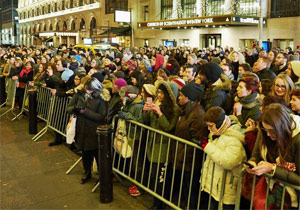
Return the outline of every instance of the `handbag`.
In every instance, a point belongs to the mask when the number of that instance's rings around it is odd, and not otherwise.
[[[71,114],[73,115],[71,115],[66,128],[66,143],[69,144],[73,144],[71,143],[75,142],[75,141],[74,137],[75,139],[76,129],[76,115]]]
[[[132,149],[130,145],[128,144],[128,140],[126,128],[126,121],[123,119],[119,119],[118,122],[116,131],[114,141],[114,147],[117,153],[118,153],[124,158],[128,158],[132,156]]]

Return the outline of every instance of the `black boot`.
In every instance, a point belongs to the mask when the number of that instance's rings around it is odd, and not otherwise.
[[[85,172],[82,178],[81,179],[81,184],[83,184],[90,180],[91,178],[91,171],[85,171]]]
[[[47,145],[51,147],[54,146],[62,144],[62,141],[59,141],[55,140],[51,142]]]

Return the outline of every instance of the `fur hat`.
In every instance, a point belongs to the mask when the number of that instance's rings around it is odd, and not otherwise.
[[[156,96],[156,89],[154,85],[150,84],[144,84],[143,86],[145,90],[148,94],[152,96]]]

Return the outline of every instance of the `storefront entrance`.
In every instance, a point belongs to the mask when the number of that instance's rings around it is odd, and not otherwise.
[[[218,46],[221,46],[222,42],[221,44],[221,34],[201,34],[200,37],[200,46],[201,44],[200,48],[206,48],[210,47],[210,48],[214,49]]]

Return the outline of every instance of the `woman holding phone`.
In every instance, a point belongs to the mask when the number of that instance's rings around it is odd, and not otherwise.
[[[295,185],[300,185],[300,117],[291,113],[289,109],[280,104],[271,104],[263,110],[262,117],[262,123],[260,123],[260,127],[252,156],[247,162],[253,166],[252,170],[248,165],[244,165],[248,173],[260,176],[265,173],[268,173],[275,178]],[[297,198],[295,203],[295,194],[291,191],[287,190],[291,198],[291,207],[297,207]],[[254,204],[257,202],[254,198]]]

